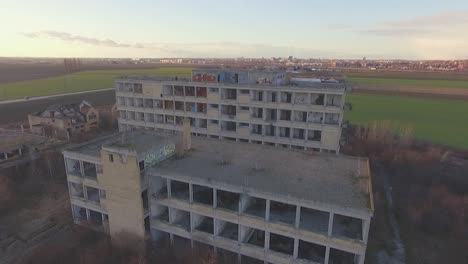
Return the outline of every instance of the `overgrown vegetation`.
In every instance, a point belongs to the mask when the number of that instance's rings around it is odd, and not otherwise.
[[[468,245],[467,241],[468,233],[468,180],[466,172],[468,171],[468,153],[452,153],[448,149],[414,141],[406,130],[387,123],[375,123],[366,128],[353,128],[349,142],[343,152],[349,154],[370,157],[373,179],[376,211],[371,226],[368,256],[369,263],[377,263],[377,254],[381,249],[391,253],[395,246],[392,242],[392,236],[388,221],[385,194],[386,188],[390,188],[393,199],[393,207],[406,250],[406,260],[408,264],[417,263],[468,263]]]

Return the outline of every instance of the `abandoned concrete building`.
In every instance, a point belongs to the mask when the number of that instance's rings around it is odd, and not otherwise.
[[[346,84],[335,80],[326,80],[307,78],[291,78],[280,72],[229,70],[193,70],[191,79],[148,77],[121,77],[115,80],[117,106],[119,111],[119,131],[143,128],[181,131],[183,117],[190,117],[193,135],[244,142],[272,145],[293,148],[338,153],[340,148],[341,130],[346,88]]]
[[[26,162],[37,157],[37,153],[43,143],[46,142],[46,138],[39,136],[31,134],[26,133],[23,131],[6,130],[0,129],[0,168],[6,168],[11,166],[15,166],[23,162]]]
[[[185,118],[183,126],[183,135],[146,130],[123,132],[94,140],[71,148],[63,152],[65,161],[74,223],[83,224],[107,233],[113,238],[121,232],[129,232],[142,239],[166,240],[174,244],[205,245],[218,254],[229,255],[241,263],[349,263],[364,264],[370,221],[373,214],[373,203],[368,159],[362,158],[277,148],[271,146],[223,141],[202,137],[191,137],[190,122]]]
[[[40,135],[64,139],[68,139],[73,135],[89,131],[98,127],[99,123],[99,112],[95,109],[92,106],[89,102],[83,100],[82,102],[78,103],[62,105],[52,105],[43,110],[33,114],[28,115],[29,124],[31,132]]]

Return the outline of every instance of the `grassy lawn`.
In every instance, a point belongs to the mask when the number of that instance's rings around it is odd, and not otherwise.
[[[349,76],[345,79],[353,84],[358,85],[386,86],[409,86],[425,88],[463,88],[468,89],[468,81],[458,80],[432,80],[410,79],[387,78],[373,77],[355,77]]]
[[[347,101],[353,104],[353,110],[346,113],[345,118],[355,124],[368,124],[374,121],[390,120],[405,126],[410,125],[413,129],[416,138],[430,141],[436,143],[463,148],[468,148],[468,102],[462,101],[439,99],[422,99],[410,97],[398,96],[377,95],[349,94],[347,97]]]
[[[56,94],[85,91],[109,88],[113,87],[113,79],[118,76],[127,75],[148,75],[171,76],[190,76],[191,68],[159,68],[157,69],[122,70],[85,71],[58,77],[11,83],[4,84],[0,85],[0,100],[5,100],[22,98],[26,96],[42,96]]]

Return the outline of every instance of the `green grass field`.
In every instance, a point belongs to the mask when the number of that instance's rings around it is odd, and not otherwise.
[[[101,89],[113,87],[113,79],[118,76],[127,75],[148,75],[171,76],[190,76],[191,68],[160,68],[156,69],[130,70],[113,70],[91,71],[86,71],[58,77],[11,83],[3,84],[0,85],[0,100],[6,100],[22,98],[29,96],[41,96],[67,93]]]
[[[462,101],[439,99],[423,99],[411,97],[379,95],[351,94],[347,96],[347,101],[353,104],[353,110],[346,113],[345,118],[354,124],[368,124],[375,121],[389,120],[405,126],[410,125],[414,131],[414,134],[416,138],[450,146],[464,148],[468,148],[468,102]]]
[[[433,88],[459,88],[468,89],[468,81],[460,80],[435,80],[413,79],[405,79],[391,78],[369,77],[359,77],[347,76],[346,80],[355,85],[385,86],[396,86],[400,87],[405,86],[410,87]]]

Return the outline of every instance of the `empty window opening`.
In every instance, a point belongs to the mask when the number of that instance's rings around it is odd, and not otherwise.
[[[342,100],[342,96],[340,95],[334,95],[328,94],[327,97],[327,106],[335,106],[339,107],[341,104]]]
[[[221,248],[218,248],[217,251],[217,259],[219,262],[220,263],[237,263],[238,258],[238,254]]]
[[[161,109],[163,108],[163,101],[161,100],[154,100],[154,108]]]
[[[164,116],[160,114],[155,114],[155,121],[156,123],[160,123],[160,124],[164,123]]]
[[[141,94],[142,92],[142,84],[140,83],[135,83],[134,86],[134,93],[137,93]]]
[[[213,206],[213,189],[211,188],[194,184],[192,185],[193,195],[193,201],[197,203],[205,204],[211,206]]]
[[[261,91],[252,91],[252,98],[250,98],[254,101],[261,101],[259,102],[263,101],[263,92]]]
[[[304,140],[305,138],[305,130],[303,129],[294,128],[293,131],[293,138],[296,139]]]
[[[276,251],[284,254],[293,255],[294,243],[294,239],[289,237],[284,236],[272,233],[270,233],[270,250]]]
[[[145,190],[141,193],[142,202],[143,206],[143,211],[144,209],[145,214],[149,211],[149,207],[148,192],[149,191]]]
[[[144,107],[148,108],[152,108],[154,107],[154,103],[152,99],[144,99]]]
[[[299,122],[307,122],[307,112],[301,111],[294,111],[294,121]]]
[[[69,183],[69,191],[71,196],[75,197],[84,198],[84,196],[83,185],[78,183],[70,182]]]
[[[245,210],[244,211],[245,214],[262,218],[264,219],[265,218],[266,206],[266,201],[265,199],[249,196],[246,196],[242,197],[242,202],[244,205]]]
[[[299,239],[298,258],[308,260],[317,263],[323,264],[325,260],[325,255],[326,247],[308,242],[303,241]]]
[[[276,136],[276,127],[272,125],[266,125],[265,128],[265,134],[266,136],[270,136],[272,137]]]
[[[169,223],[169,210],[167,206],[156,205],[152,205],[152,214],[154,218],[155,219],[164,222]]]
[[[324,105],[324,94],[311,94],[311,104],[314,105]]]
[[[85,177],[87,177],[91,178],[96,179],[97,175],[96,165],[92,163],[86,162],[84,160],[83,164],[84,172]]]
[[[242,123],[238,123],[239,128],[248,128],[249,127],[249,123],[244,123],[240,122]]]
[[[191,244],[190,239],[187,239],[187,238],[175,235],[173,235],[173,248],[176,249],[179,254],[176,254],[175,258],[183,258],[185,252],[191,252]],[[176,263],[180,263],[179,261],[175,261]]]
[[[196,109],[196,103],[190,102],[186,102],[185,105],[185,111],[188,112],[197,112]]]
[[[164,109],[167,110],[174,110],[174,103],[173,101],[165,100],[164,103]]]
[[[362,240],[362,220],[357,218],[335,214],[334,215],[332,232],[333,236],[340,236],[349,238],[354,239]]]
[[[237,243],[238,239],[238,234],[239,228],[237,224],[232,223],[219,220],[218,221],[218,225],[220,230],[219,236],[232,240],[236,241]]]
[[[290,128],[288,127],[280,127],[280,132],[279,136],[282,137],[286,138],[290,138]]]
[[[175,110],[184,111],[184,102],[180,101],[175,101]]]
[[[263,248],[265,244],[265,231],[252,228],[244,227],[243,228],[246,233],[245,237],[244,242],[245,243]]]
[[[185,211],[172,208],[170,210],[172,224],[173,224],[176,226],[183,228],[185,231],[190,232],[190,213]]]
[[[340,114],[336,113],[326,113],[325,116],[325,124],[330,124],[335,125],[339,124],[339,122]]]
[[[296,206],[294,205],[289,204],[275,201],[270,201],[270,221],[273,222],[277,222],[286,224],[293,225],[295,224],[296,208]]]
[[[306,93],[296,93],[294,99],[294,103],[297,104],[308,104],[308,94]]]
[[[82,207],[74,205],[72,205],[72,211],[74,220],[81,221],[87,221],[87,216],[86,209]]]
[[[215,88],[211,87],[210,89],[209,87],[209,92],[212,93],[218,93],[219,92],[219,88]]]
[[[236,100],[237,98],[237,90],[235,89],[225,89],[224,92],[225,92],[224,95],[224,99],[229,100]]]
[[[189,200],[189,184],[187,183],[182,182],[174,180],[171,180],[170,185],[171,183],[171,197],[174,198],[184,200]]]
[[[244,89],[240,89],[239,92],[240,94],[245,95],[250,95],[250,90]]]
[[[202,97],[206,98],[207,96],[207,88],[205,87],[196,87],[196,96],[198,97]]]
[[[269,122],[273,122],[277,120],[277,110],[275,109],[265,109],[266,111],[266,121]]]
[[[168,124],[173,124],[175,123],[175,119],[174,116],[167,116],[166,114],[165,119],[165,123]]]
[[[196,106],[196,112],[199,113],[207,113],[207,104],[205,103],[197,103]]]
[[[277,92],[267,92],[267,101],[270,102],[277,102]]]
[[[184,91],[183,86],[174,86],[174,95],[177,96],[184,96]]]
[[[259,119],[263,118],[263,110],[262,108],[258,108],[252,107],[252,118],[259,118]]]
[[[291,103],[292,101],[292,93],[290,92],[281,92],[281,99],[280,97],[281,103]]]
[[[198,120],[199,124],[199,128],[205,128],[206,130],[207,126],[207,119],[200,119]]]
[[[224,115],[228,115],[230,117],[234,118],[236,115],[236,106],[230,105],[222,105],[221,108],[221,113]]]
[[[176,116],[175,119],[175,124],[180,126],[184,125],[183,124],[184,117],[180,116]]]
[[[100,198],[99,189],[93,187],[87,186],[86,187],[87,199],[92,202],[98,203],[99,205],[100,201]]]
[[[301,207],[300,221],[299,226],[302,229],[320,233],[327,234],[328,230],[329,217],[329,213],[327,212],[317,210],[308,208]]]
[[[311,123],[322,124],[323,122],[323,113],[319,112],[309,112],[308,115],[308,122]]]
[[[151,236],[152,240],[156,242],[156,246],[160,246],[162,247],[166,246],[170,244],[170,234],[166,232],[155,229],[151,229]]]
[[[195,95],[195,87],[191,86],[186,86],[185,89],[185,96],[190,96],[194,97]]]
[[[320,142],[321,140],[322,131],[318,130],[308,130],[307,140],[311,141],[315,141]]]
[[[291,121],[291,110],[280,110],[280,120]]]
[[[195,228],[194,229],[198,231],[207,233],[213,235],[214,233],[214,222],[213,218],[204,216],[196,215],[198,214],[193,214],[193,218]]]
[[[66,159],[67,171],[68,174],[76,175],[81,176],[81,168],[80,163],[78,160],[70,159]],[[109,158],[112,163],[113,160],[113,156],[111,155],[108,156],[111,158]],[[112,161],[111,159],[112,156]]]
[[[88,222],[93,225],[100,226],[104,225],[103,224],[102,213],[94,211],[89,209],[89,220]]]
[[[353,264],[358,263],[354,260],[356,259],[356,255],[355,254],[336,249],[332,248],[330,248],[329,259],[329,263],[349,264]]]
[[[135,106],[139,107],[143,107],[143,99],[141,98],[135,98]]]
[[[242,255],[241,256],[241,262],[239,263],[244,264],[263,264],[266,263],[262,260],[253,258],[248,256]]]
[[[163,88],[163,95],[170,96],[174,95],[173,94],[173,87],[170,85],[164,85]]]
[[[241,106],[240,105],[239,110],[243,112],[248,112],[250,109],[250,107],[246,106]]]
[[[240,194],[227,191],[221,190],[218,189],[216,193],[217,193],[217,203],[216,203],[218,208],[225,209],[233,211],[238,212]]]
[[[262,135],[262,125],[258,124],[253,124],[251,125],[252,131],[251,129],[252,134]]]
[[[221,126],[221,130],[226,131],[232,132],[236,132],[236,128],[237,128],[236,122],[226,121],[222,121]]]

